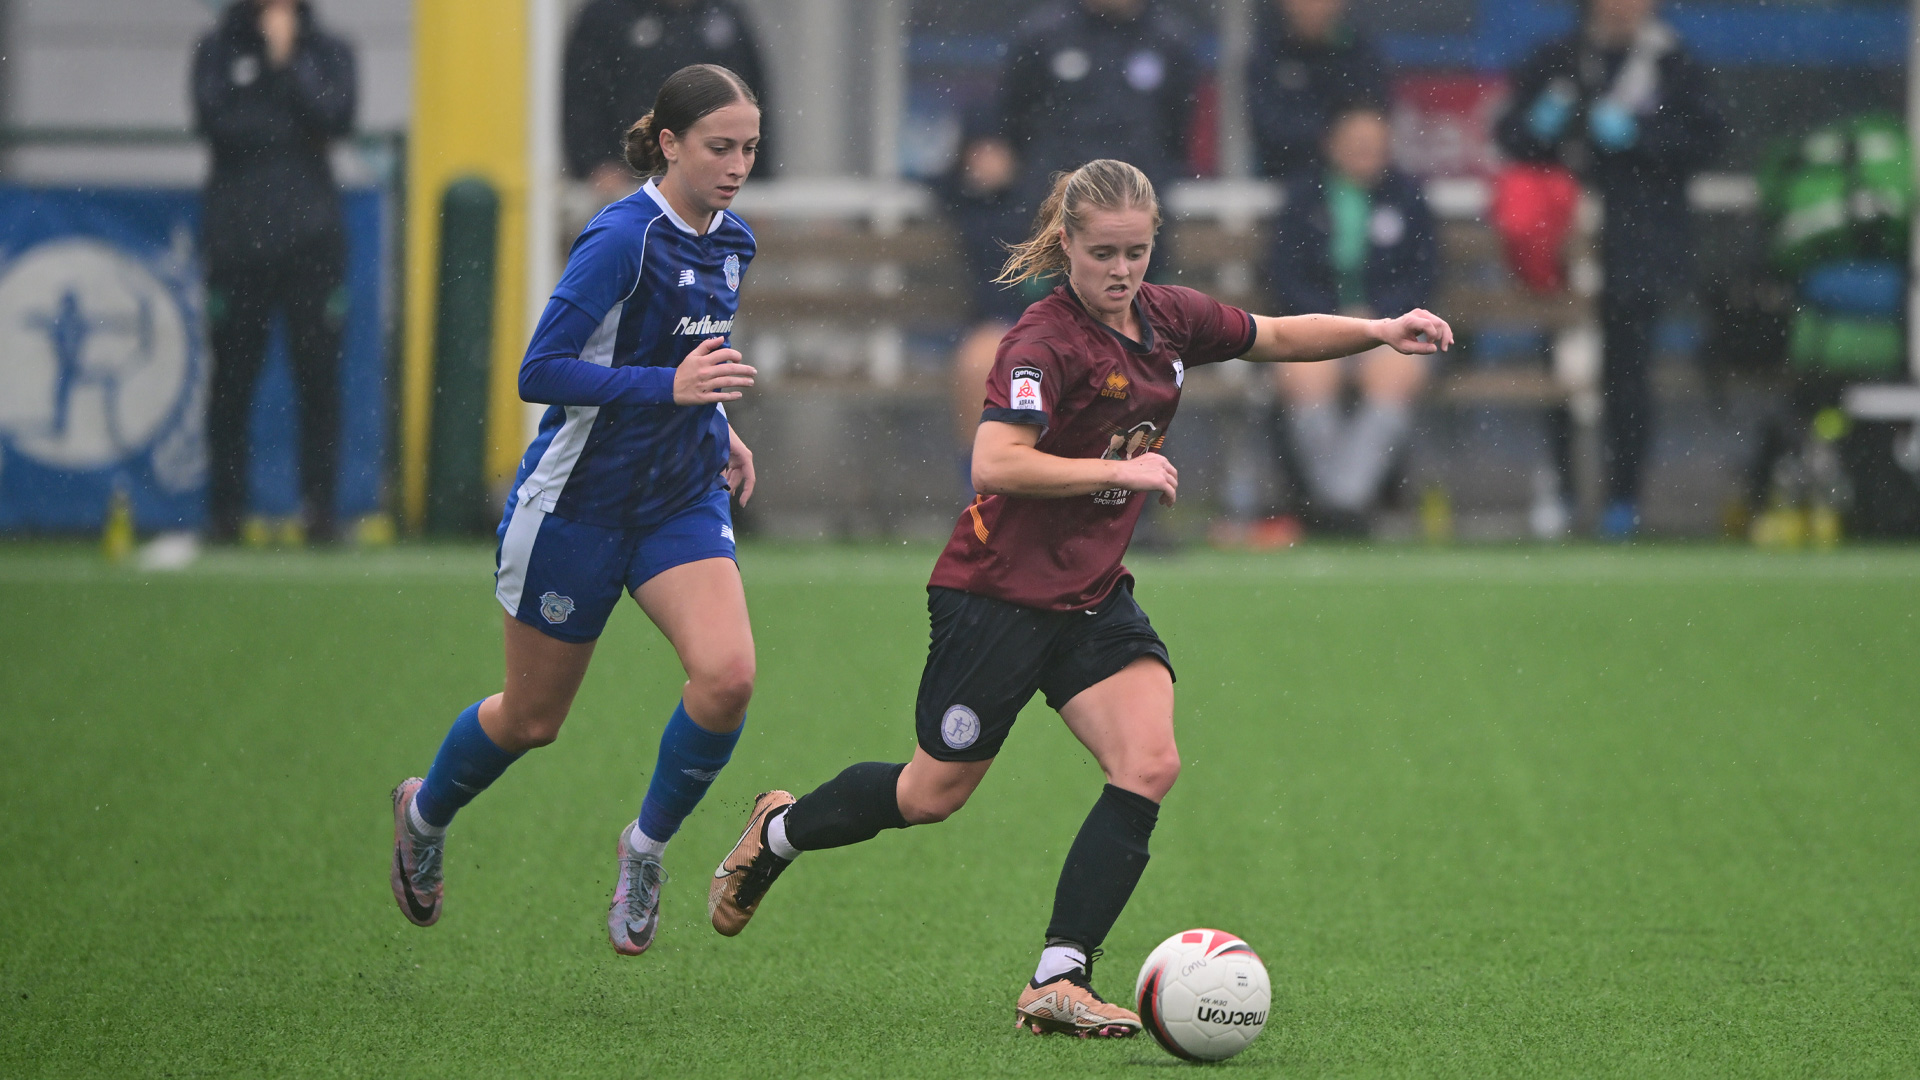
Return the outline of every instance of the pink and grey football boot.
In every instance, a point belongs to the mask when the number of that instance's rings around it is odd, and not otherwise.
[[[630,847],[627,829],[622,829],[617,847],[619,867],[615,890],[608,914],[608,927],[611,944],[621,955],[636,956],[645,952],[654,939],[659,919],[660,890],[667,878],[659,858],[655,855],[635,852]]]
[[[423,835],[412,826],[410,810],[415,794],[425,781],[417,777],[408,779],[392,791],[395,828],[394,848],[390,875],[393,893],[402,913],[414,924],[424,927],[433,925],[441,915],[443,893],[442,870],[445,837]]]

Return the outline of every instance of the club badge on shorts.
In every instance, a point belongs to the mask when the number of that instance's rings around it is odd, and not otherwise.
[[[562,596],[549,590],[540,597],[540,614],[548,623],[557,625],[565,622],[576,608],[574,602],[570,597]]]
[[[728,254],[723,263],[723,273],[725,282],[730,290],[737,291],[741,280],[741,266],[739,256],[735,254]]]
[[[950,707],[943,716],[941,727],[941,738],[950,749],[959,750],[972,746],[980,734],[980,722],[974,711],[963,705],[956,704]]]

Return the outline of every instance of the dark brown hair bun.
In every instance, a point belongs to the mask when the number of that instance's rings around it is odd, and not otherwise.
[[[641,176],[658,176],[666,171],[667,163],[660,148],[660,135],[664,130],[682,134],[709,114],[739,101],[758,106],[757,96],[738,75],[723,66],[707,64],[685,66],[669,76],[660,88],[653,109],[627,129],[624,141],[623,156],[630,167]]]

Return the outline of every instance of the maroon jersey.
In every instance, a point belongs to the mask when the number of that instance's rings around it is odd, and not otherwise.
[[[1254,345],[1255,323],[1250,315],[1189,288],[1142,284],[1133,304],[1146,339],[1135,343],[1097,320],[1065,285],[1031,306],[1000,344],[988,385],[983,421],[1031,424],[1043,428],[1035,448],[1060,457],[1123,459],[1161,448],[1177,406],[1186,369],[1238,357]],[[1036,608],[1059,611],[1086,609],[1101,603],[1125,573],[1121,560],[1146,501],[1156,493],[1112,490],[1065,498],[980,496],[964,511],[929,583]]]

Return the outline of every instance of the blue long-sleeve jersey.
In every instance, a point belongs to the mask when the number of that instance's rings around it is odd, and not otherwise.
[[[522,399],[550,406],[520,464],[511,499],[565,518],[609,527],[638,528],[662,521],[721,487],[729,443],[727,419],[718,405],[678,406],[671,401],[674,370],[701,341],[731,333],[742,277],[755,252],[755,239],[745,223],[729,211],[718,213],[704,236],[679,217],[651,181],[638,192],[603,209],[574,243],[564,274],[536,329],[518,375]]]

